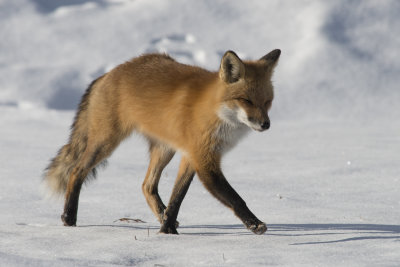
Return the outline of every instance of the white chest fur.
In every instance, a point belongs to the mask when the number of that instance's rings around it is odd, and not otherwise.
[[[250,130],[246,125],[240,125],[236,127],[232,127],[231,125],[224,123],[217,129],[216,135],[220,142],[219,148],[220,148],[222,153],[225,153],[232,149]]]
[[[237,115],[237,111],[231,109],[224,105],[222,105],[218,113],[219,118],[223,121],[217,129],[215,133],[216,137],[219,141],[219,145],[218,149],[220,149],[222,153],[225,153],[234,147],[240,140],[243,137],[250,131],[250,128],[246,125],[238,120]]]

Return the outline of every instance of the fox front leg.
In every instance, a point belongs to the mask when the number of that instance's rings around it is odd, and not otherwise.
[[[246,227],[254,233],[257,234],[263,234],[267,229],[266,224],[258,219],[248,208],[245,202],[234,189],[233,189],[219,169],[204,168],[198,171],[199,177],[203,183],[210,193],[225,205],[233,210],[236,216],[240,218]]]
[[[181,161],[179,170],[177,178],[175,182],[169,203],[167,208],[165,209],[163,219],[160,230],[160,233],[173,234],[178,234],[176,228],[178,224],[177,219],[178,212],[182,202],[187,192],[191,182],[194,176],[195,172],[187,159],[183,157]]]

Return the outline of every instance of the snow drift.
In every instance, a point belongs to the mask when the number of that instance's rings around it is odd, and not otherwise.
[[[16,0],[1,3],[0,19],[1,26],[0,40],[0,103],[4,105],[27,103],[31,105],[63,110],[75,109],[84,90],[91,81],[114,66],[142,53],[158,51],[168,53],[181,62],[199,65],[216,70],[221,56],[227,49],[232,49],[244,58],[257,59],[276,47],[283,50],[280,65],[275,72],[276,98],[273,111],[277,117],[312,117],[323,114],[333,117],[355,115],[363,117],[380,116],[397,116],[400,112],[396,105],[400,100],[399,79],[400,63],[399,59],[400,33],[399,19],[400,5],[399,1],[337,1],[330,3],[319,1],[247,1],[245,5],[240,1],[182,1],[141,0],[131,1],[105,0],[100,1],[76,0],[72,1]]]

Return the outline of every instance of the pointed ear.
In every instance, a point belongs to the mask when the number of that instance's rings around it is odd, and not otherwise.
[[[281,50],[280,49],[276,49],[270,52],[266,55],[261,58],[260,61],[265,61],[268,67],[270,68],[274,68],[276,65],[280,56],[281,52]]]
[[[222,58],[219,73],[221,79],[227,83],[233,83],[244,77],[245,71],[245,69],[244,64],[236,54],[235,52],[231,51],[227,51]]]

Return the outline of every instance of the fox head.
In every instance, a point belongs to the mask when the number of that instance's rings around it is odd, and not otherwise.
[[[270,120],[268,114],[270,108],[274,97],[273,88],[271,80],[271,76],[280,56],[281,51],[278,49],[272,51],[257,61],[243,61],[232,51],[227,51],[222,58],[219,72],[219,76],[223,83],[225,88],[221,105],[218,114],[221,119],[227,123],[234,125],[243,123],[253,130],[262,131],[269,129],[270,125]]]

